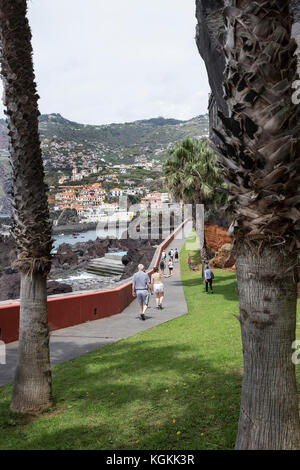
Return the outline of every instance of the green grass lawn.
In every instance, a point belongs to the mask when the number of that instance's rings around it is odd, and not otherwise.
[[[182,279],[189,310],[187,315],[108,346],[53,368],[53,381],[56,406],[49,412],[39,417],[19,417],[9,412],[12,385],[0,388],[0,449],[148,449],[152,450],[187,449],[233,449],[239,414],[239,406],[243,365],[239,323],[234,315],[238,314],[235,272],[215,270],[215,295],[205,295],[199,272],[190,272],[187,265],[187,252],[184,248],[181,252]],[[296,366],[300,383],[300,366]],[[189,251],[195,259],[196,254]]]

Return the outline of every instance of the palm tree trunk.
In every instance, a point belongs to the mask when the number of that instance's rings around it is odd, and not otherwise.
[[[26,0],[0,0],[1,71],[4,88],[4,102],[6,110],[8,128],[10,157],[13,170],[12,199],[14,224],[12,234],[16,241],[17,255],[16,266],[21,272],[20,327],[18,360],[11,409],[16,412],[28,412],[44,410],[51,406],[52,400],[51,379],[49,355],[49,334],[47,316],[47,302],[46,279],[51,267],[51,253],[52,243],[47,196],[38,128],[38,115],[37,96],[32,60],[31,33],[26,15],[27,7]]]
[[[222,142],[219,147],[220,161],[231,189],[230,206],[235,216],[234,233],[242,337],[244,357],[244,372],[239,427],[235,449],[300,449],[300,425],[295,370],[292,360],[292,344],[295,338],[297,287],[297,256],[299,252],[299,215],[300,211],[299,182],[300,155],[299,124],[299,107],[292,102],[292,85],[296,75],[295,41],[291,37],[290,1],[286,0],[258,0],[251,2],[244,0],[233,0],[225,10],[226,40],[225,48],[226,66],[225,96],[229,109],[229,117],[219,113],[223,123],[223,135],[216,131]]]
[[[292,344],[295,339],[297,292],[297,255],[283,256],[277,247],[268,247],[259,255],[256,249],[239,249],[237,259],[237,273],[240,304],[240,319],[242,335],[244,362],[244,371],[239,425],[236,443],[236,449],[260,449],[279,450],[300,449],[300,427],[297,389],[295,377],[295,367],[292,361]]]
[[[51,373],[49,355],[49,338],[47,306],[46,277],[35,272],[32,277],[21,273],[20,322],[19,348],[18,352],[19,358],[15,376],[15,383],[12,402],[11,409],[18,412],[43,411],[51,407],[53,402],[51,388]]]

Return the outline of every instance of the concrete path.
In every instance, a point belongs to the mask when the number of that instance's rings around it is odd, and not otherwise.
[[[174,263],[174,270],[172,278],[164,279],[165,292],[164,307],[162,311],[155,308],[155,297],[153,294],[150,299],[149,307],[145,314],[146,320],[142,321],[139,315],[139,311],[137,300],[133,301],[122,313],[109,317],[54,331],[51,333],[50,342],[50,356],[52,365],[61,363],[70,360],[106,345],[131,336],[140,331],[149,329],[185,314],[188,312],[180,276],[179,263]],[[6,345],[6,365],[0,365],[0,386],[13,381],[17,358],[17,352],[18,342],[13,342]],[[171,247],[181,249],[192,228],[192,222],[186,224],[184,230],[180,231],[168,247],[167,252]],[[168,274],[168,269],[166,269],[164,274]]]

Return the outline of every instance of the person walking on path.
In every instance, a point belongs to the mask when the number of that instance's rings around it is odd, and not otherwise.
[[[132,295],[137,298],[139,304],[140,314],[141,319],[145,321],[145,311],[147,310],[149,302],[149,291],[153,293],[150,279],[148,275],[144,270],[145,269],[143,265],[139,263],[138,267],[138,271],[133,275],[132,284]]]
[[[173,272],[173,269],[174,267],[172,258],[170,257],[168,265],[169,271],[169,275],[171,276]]]
[[[160,269],[163,274],[164,274],[165,266],[165,261],[162,259],[161,258],[160,265]]]
[[[171,257],[171,259],[173,263],[174,256],[174,252],[173,248],[171,248],[168,254],[169,254],[170,259]]]
[[[214,275],[212,271],[209,267],[209,265],[206,265],[205,268],[204,272],[205,282],[206,293],[208,294],[208,286],[210,286],[211,293],[213,294],[213,289],[212,284],[214,277]]]
[[[166,254],[165,250],[162,251],[162,255],[161,259],[164,261],[166,261]]]
[[[179,253],[177,248],[176,247],[174,252],[175,262],[178,262],[179,258]]]
[[[159,309],[163,309],[162,304],[164,297],[164,286],[162,282],[162,278],[168,278],[171,276],[169,275],[165,275],[159,272],[157,267],[154,267],[154,272],[151,279],[152,287],[154,294],[155,292],[156,298],[156,308]]]

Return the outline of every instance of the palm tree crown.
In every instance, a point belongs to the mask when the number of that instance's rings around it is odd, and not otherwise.
[[[213,151],[208,148],[205,141],[200,142],[194,139],[187,138],[174,146],[176,147],[169,151],[171,158],[166,161],[164,165],[164,173],[166,177],[166,184],[168,189],[175,201],[182,201],[185,203],[191,203],[213,205],[219,205],[224,202],[224,193],[219,193],[215,190],[219,188],[225,189],[226,186],[222,178],[221,170],[217,165],[217,159]]]

